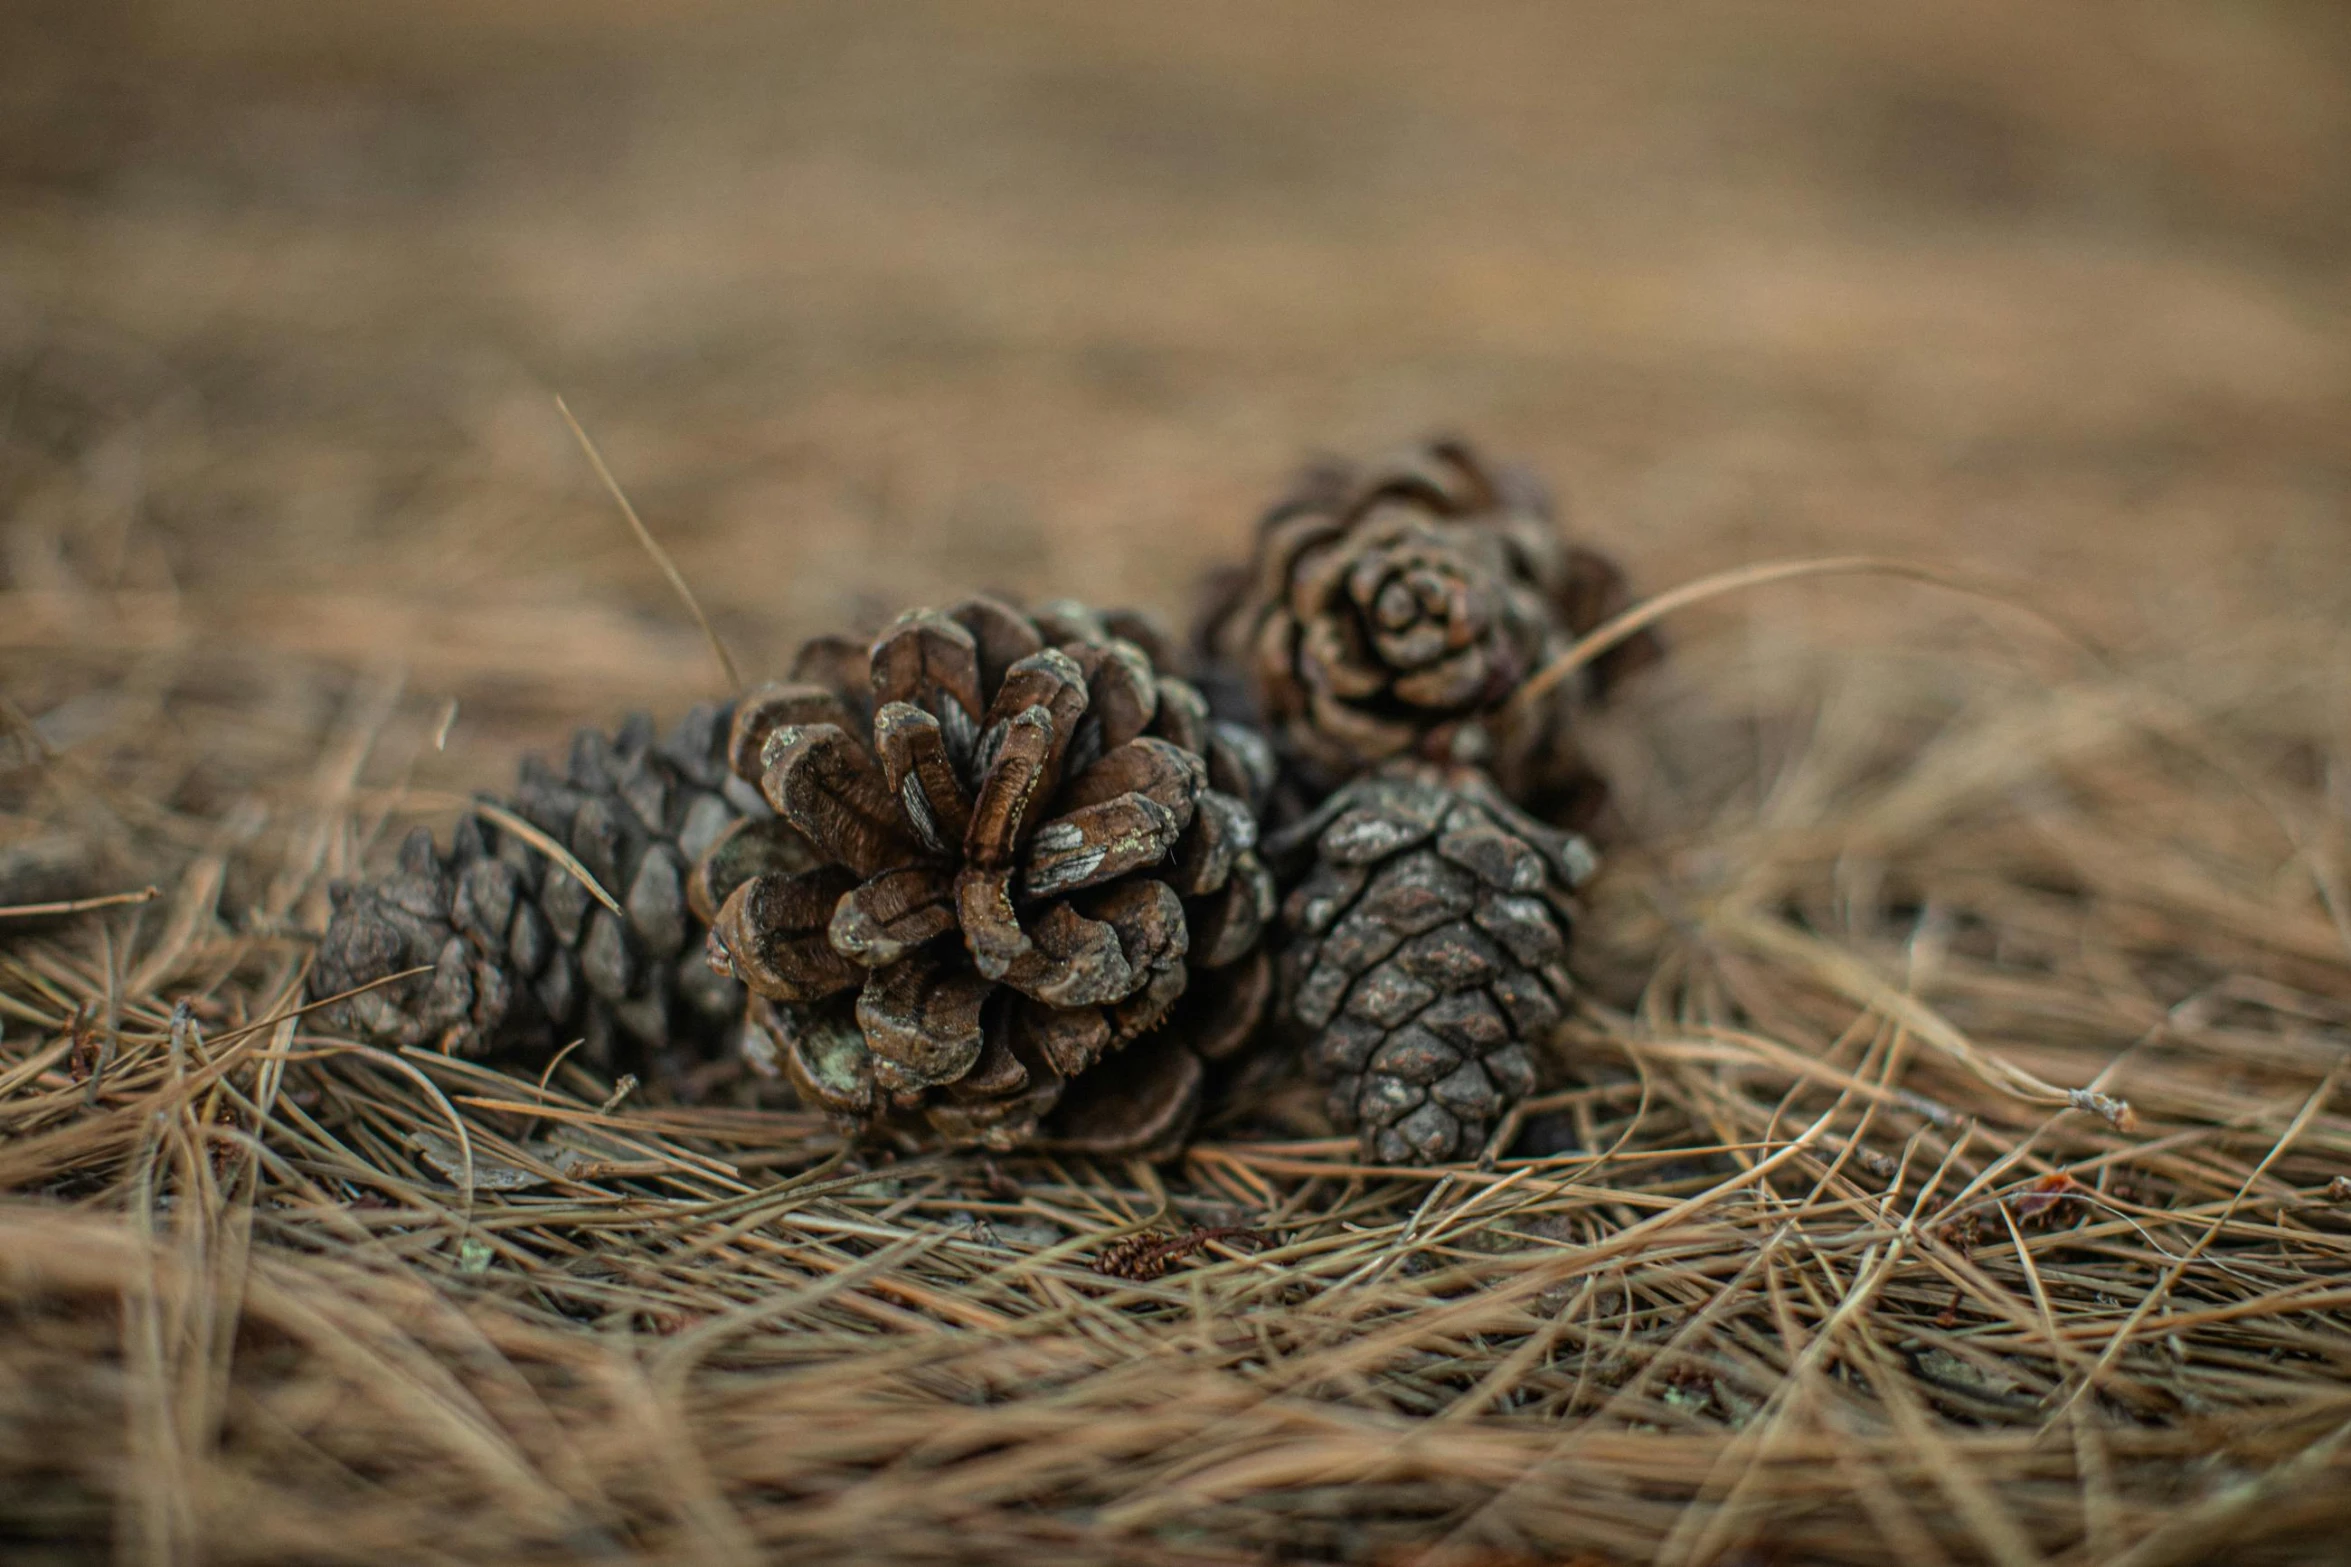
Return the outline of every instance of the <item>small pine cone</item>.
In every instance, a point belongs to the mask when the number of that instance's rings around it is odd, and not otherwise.
[[[1572,892],[1595,868],[1591,850],[1580,836],[1542,826],[1508,803],[1484,774],[1402,762],[1355,780],[1268,846],[1278,863],[1312,862],[1285,901],[1284,1012],[1308,1041],[1311,1066],[1329,1086],[1329,1110],[1342,1128],[1358,1130],[1365,1157],[1384,1164],[1426,1164],[1474,1157],[1508,1108],[1534,1090],[1541,1049],[1560,1020],[1573,989],[1564,962],[1575,910]]]
[[[738,777],[757,781],[777,818],[741,827],[711,851],[696,878],[697,895],[719,905],[708,945],[712,964],[754,992],[749,1052],[778,1061],[803,1096],[849,1128],[917,1145],[1012,1147],[1033,1140],[1098,1153],[1161,1153],[1180,1143],[1199,1105],[1204,1065],[1244,1043],[1271,993],[1270,968],[1257,939],[1273,914],[1274,886],[1255,851],[1258,802],[1271,783],[1271,750],[1248,730],[1213,722],[1193,687],[1156,669],[1146,626],[1061,603],[1027,614],[986,598],[903,616],[869,646],[826,637],[802,648],[791,679],[744,700],[729,754]]]
[[[1311,469],[1262,521],[1252,564],[1213,586],[1200,633],[1203,666],[1246,691],[1309,799],[1388,759],[1409,756],[1486,765],[1512,798],[1551,820],[1587,820],[1603,791],[1567,734],[1569,714],[1659,655],[1659,643],[1645,631],[1603,654],[1560,696],[1521,714],[1507,705],[1525,679],[1630,602],[1623,574],[1607,557],[1562,538],[1544,487],[1523,470],[1488,465],[1464,442],[1435,440],[1382,464]]]
[[[562,845],[626,911],[616,916],[574,875],[518,834],[479,812],[461,818],[445,853],[420,826],[402,843],[396,872],[384,879],[333,887],[333,911],[308,982],[313,999],[340,995],[402,970],[429,965],[433,972],[355,994],[324,1010],[322,1020],[374,1041],[480,1055],[502,1047],[545,1047],[583,1038],[589,1062],[613,1070],[632,1051],[718,1041],[742,1016],[743,990],[698,960],[704,920],[689,905],[690,868],[745,815],[767,810],[725,767],[731,708],[703,704],[658,743],[651,719],[635,714],[612,738],[586,728],[575,734],[564,773],[527,758],[511,801],[483,797]]]

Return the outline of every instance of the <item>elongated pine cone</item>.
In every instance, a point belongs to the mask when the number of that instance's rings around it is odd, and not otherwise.
[[[1599,802],[1598,782],[1567,735],[1569,711],[1659,655],[1659,644],[1645,631],[1600,656],[1557,697],[1520,714],[1509,701],[1527,677],[1630,602],[1623,574],[1606,556],[1562,538],[1543,486],[1523,470],[1490,465],[1463,442],[1442,439],[1368,466],[1328,465],[1311,470],[1262,520],[1251,566],[1215,586],[1200,632],[1204,663],[1239,680],[1310,800],[1386,759],[1409,756],[1486,765],[1509,795],[1547,819],[1583,820]]]
[[[695,894],[716,907],[710,961],[753,991],[751,1050],[770,1049],[803,1097],[851,1128],[915,1145],[1012,1147],[1032,1140],[1087,1151],[1160,1153],[1180,1142],[1199,1105],[1204,1063],[1239,1048],[1272,989],[1259,935],[1273,913],[1273,883],[1255,851],[1256,804],[1272,782],[1271,750],[1249,730],[1212,722],[1197,690],[1156,668],[1147,626],[1061,602],[1029,613],[977,597],[946,610],[904,614],[869,646],[829,637],[803,647],[790,681],[748,697],[738,710],[729,757],[738,776],[757,782],[777,819],[744,824],[705,856]]]
[[[1403,762],[1353,781],[1267,847],[1279,864],[1311,858],[1311,866],[1285,900],[1283,1001],[1289,1022],[1309,1040],[1309,1063],[1329,1088],[1329,1111],[1343,1129],[1357,1130],[1365,1157],[1385,1164],[1425,1164],[1474,1157],[1508,1108],[1534,1090],[1539,1058],[1573,991],[1564,960],[1576,910],[1573,893],[1596,866],[1582,837],[1544,826],[1517,809],[1478,771]]]
[[[323,1009],[322,1020],[378,1042],[482,1054],[500,1046],[546,1046],[584,1037],[586,1058],[608,1069],[671,1044],[713,1045],[740,1022],[743,990],[699,960],[702,921],[689,909],[688,880],[694,862],[746,814],[767,810],[725,767],[731,707],[707,705],[694,708],[667,737],[657,741],[651,718],[636,714],[611,738],[588,728],[576,733],[562,774],[531,757],[510,802],[483,798],[563,847],[622,908],[617,915],[524,835],[478,811],[460,819],[446,853],[421,826],[406,838],[392,876],[332,888],[334,908],[307,985],[312,998],[334,997],[409,968],[429,965],[432,972],[370,989]]]

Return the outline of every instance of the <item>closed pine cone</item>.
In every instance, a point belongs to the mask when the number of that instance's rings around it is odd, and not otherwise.
[[[1567,736],[1569,713],[1659,654],[1655,638],[1643,632],[1594,660],[1581,684],[1523,714],[1507,706],[1514,692],[1536,670],[1630,602],[1623,575],[1609,558],[1562,538],[1543,486],[1524,470],[1490,465],[1464,442],[1441,439],[1371,466],[1328,465],[1311,470],[1262,520],[1252,564],[1215,588],[1200,634],[1207,663],[1239,679],[1309,800],[1391,757],[1485,764],[1508,794],[1549,820],[1583,820],[1599,804],[1599,783]]]
[[[611,738],[588,728],[575,734],[564,772],[527,758],[508,810],[566,849],[623,908],[617,915],[524,836],[476,811],[461,819],[444,854],[424,827],[409,833],[390,876],[331,888],[334,907],[307,985],[314,1000],[342,995],[407,969],[430,966],[431,972],[352,994],[323,1010],[322,1021],[381,1043],[481,1055],[497,1047],[542,1048],[584,1038],[586,1059],[606,1069],[674,1042],[712,1049],[742,1016],[743,990],[695,959],[702,924],[689,909],[686,882],[693,862],[747,812],[766,813],[756,796],[733,781],[724,764],[731,709],[698,706],[658,743],[651,718],[636,714]]]
[[[1539,1058],[1573,991],[1564,961],[1575,909],[1573,890],[1593,871],[1592,853],[1581,837],[1542,826],[1517,809],[1478,771],[1402,762],[1357,779],[1268,846],[1279,862],[1312,861],[1285,902],[1284,1005],[1290,1024],[1306,1037],[1311,1068],[1329,1086],[1329,1110],[1342,1128],[1358,1131],[1364,1157],[1384,1164],[1425,1164],[1475,1157],[1505,1112],[1536,1087]]]
[[[737,775],[757,782],[778,818],[744,826],[705,857],[694,892],[715,909],[710,962],[751,988],[754,1024],[801,1094],[849,1127],[908,1143],[1008,1148],[1037,1139],[1086,1151],[1159,1153],[1179,1143],[1198,1107],[1204,1064],[1243,1043],[1272,989],[1259,935],[1273,913],[1273,883],[1255,853],[1256,809],[1273,771],[1270,750],[1249,731],[1213,722],[1194,688],[1156,669],[1147,627],[1061,603],[1029,614],[983,597],[903,616],[869,647],[827,637],[802,649],[790,683],[763,689],[739,708],[730,754]]]

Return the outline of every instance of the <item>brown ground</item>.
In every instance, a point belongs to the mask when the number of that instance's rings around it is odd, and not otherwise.
[[[567,396],[754,674],[807,633],[976,585],[1138,602],[1175,615],[1295,458],[1455,427],[1545,470],[1585,531],[1656,587],[1749,559],[1889,551],[1991,573],[2088,626],[2205,715],[2295,701],[2266,731],[2299,860],[2233,817],[2194,863],[2268,869],[2296,993],[2351,995],[2307,872],[2341,877],[2351,791],[2340,628],[2351,619],[2351,15],[2332,3],[1546,4],[729,4],[556,0],[325,6],[293,0],[29,0],[0,16],[0,689],[83,784],[9,758],[0,850],[95,854],[102,875],[175,877],[213,852],[260,938],[317,924],[322,871],[349,869],[394,816],[506,775],[516,751],[636,703],[671,712],[714,682],[702,644],[588,472],[551,405]],[[1635,753],[1745,648],[1947,642],[2028,693],[2052,655],[2023,622],[1912,586],[1851,582],[1780,589],[1701,611],[1682,628],[1685,668],[1619,721],[1634,828],[1669,834],[1679,798]],[[1067,1509],[1041,1534],[992,1512],[937,1515],[932,1554],[1054,1552],[1382,1551],[1436,1536],[1205,1518],[1195,1538],[1150,1497],[1105,1488],[1111,1535]],[[2092,1560],[2280,1457],[2163,1472],[2107,1514],[2075,1508],[2069,1477],[2010,1536],[1959,1501],[1924,1516],[1954,1560]],[[1444,1492],[1456,1543],[1644,1554],[1673,1514],[1466,1513]],[[625,1540],[682,1560],[750,1547],[711,1512],[775,1479],[740,1473]],[[165,1509],[125,1536],[238,1556],[246,1525],[219,1500],[196,1524]],[[2114,874],[2197,827],[2196,815],[2133,798]],[[760,1541],[855,1553],[851,1487],[817,1525],[758,1524]],[[1498,1446],[1442,1481],[1507,1497],[1520,1462]],[[325,1521],[249,1547],[257,1560],[329,1560]],[[2095,1063],[2137,1035],[2126,1007],[2078,1041]],[[2118,1005],[2115,973],[2057,956],[2092,1005]],[[1665,1497],[1728,1481],[1686,1453]],[[1312,1493],[1325,1471],[1268,1465],[1262,1484]],[[1680,1560],[1750,1536],[1684,1528]],[[1339,1441],[1328,1476],[1389,1475]],[[93,1253],[79,1287],[111,1300],[114,1262]],[[46,1406],[24,1381],[0,1389],[9,1421]],[[0,1519],[25,1514],[38,1485],[0,1487]],[[551,1560],[588,1546],[517,1524]],[[7,1209],[23,1247],[50,1220]],[[2285,1077],[2288,1116],[2320,1078]],[[1876,1544],[1909,1537],[1864,1508]]]

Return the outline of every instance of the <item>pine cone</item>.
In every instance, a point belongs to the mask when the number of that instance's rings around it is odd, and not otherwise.
[[[985,598],[902,616],[869,647],[827,637],[803,648],[789,684],[765,688],[738,709],[730,755],[738,777],[757,780],[778,819],[744,826],[713,850],[697,878],[698,895],[722,902],[710,934],[710,962],[754,991],[753,1023],[803,1096],[849,1126],[909,1143],[1008,1148],[1033,1140],[1102,1153],[1169,1151],[1188,1129],[1200,1097],[1204,1063],[1239,1048],[1272,990],[1258,936],[1273,912],[1273,883],[1255,853],[1256,803],[1271,782],[1271,751],[1249,731],[1213,722],[1192,686],[1156,670],[1139,623],[1057,603],[1029,615]]]
[[[1584,821],[1599,804],[1598,780],[1567,736],[1568,713],[1660,654],[1656,639],[1644,632],[1595,659],[1581,683],[1529,716],[1505,707],[1521,682],[1630,600],[1623,575],[1610,559],[1561,538],[1542,485],[1523,470],[1490,466],[1460,441],[1435,441],[1372,467],[1330,465],[1311,470],[1262,521],[1252,565],[1215,585],[1199,636],[1205,665],[1238,676],[1309,799],[1390,758],[1408,756],[1488,765],[1508,794],[1548,819]]]
[[[332,997],[409,968],[430,964],[433,972],[356,994],[324,1010],[323,1020],[384,1044],[427,1046],[475,1056],[503,1046],[545,1046],[584,1037],[587,1060],[610,1070],[635,1046],[650,1052],[676,1040],[709,1045],[741,1017],[743,989],[707,968],[691,951],[705,922],[689,908],[689,868],[747,813],[767,814],[763,803],[731,777],[725,763],[731,708],[698,706],[658,745],[650,717],[635,715],[611,738],[586,728],[575,734],[563,776],[531,757],[508,809],[564,847],[626,911],[616,916],[575,876],[516,833],[477,813],[461,818],[445,854],[421,826],[404,840],[393,876],[331,889],[335,907],[308,982],[312,998]]]
[[[1575,911],[1572,893],[1595,869],[1591,849],[1580,836],[1545,827],[1512,806],[1482,772],[1403,762],[1356,780],[1267,846],[1278,863],[1313,862],[1285,901],[1284,1007],[1288,1020],[1310,1039],[1310,1063],[1330,1088],[1329,1111],[1342,1128],[1358,1130],[1365,1157],[1384,1164],[1426,1164],[1476,1156],[1502,1114],[1536,1086],[1538,1053],[1562,1015],[1573,988],[1563,961]]]

